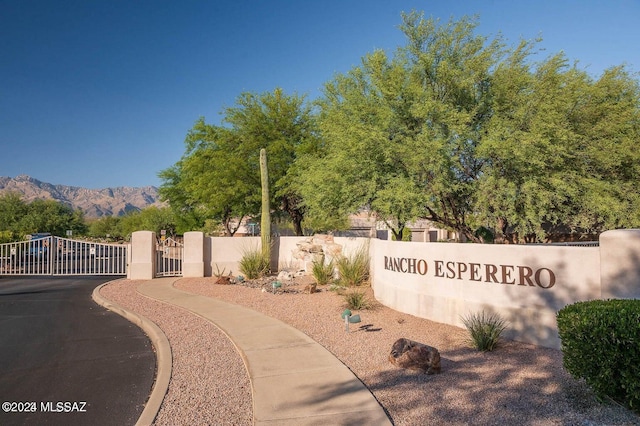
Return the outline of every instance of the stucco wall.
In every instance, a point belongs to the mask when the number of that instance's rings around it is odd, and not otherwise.
[[[230,271],[235,276],[240,275],[239,263],[244,253],[250,250],[261,249],[261,237],[244,237],[240,238],[218,237],[204,237],[204,276],[211,276],[224,269],[227,275]],[[299,243],[309,237],[284,237],[274,238],[272,250],[272,270],[275,271],[287,268],[298,269],[304,268],[302,264],[292,256]],[[366,248],[369,243],[369,238],[355,237],[335,237],[334,242],[341,245],[344,254],[349,255],[361,248]],[[191,262],[189,258],[185,258],[185,262]]]
[[[511,323],[505,336],[518,340],[556,348],[560,346],[555,318],[557,310],[575,301],[601,298],[599,247],[518,246],[512,245],[488,245],[449,243],[417,243],[371,240],[372,283],[376,299],[385,305],[399,311],[440,322],[462,326],[461,316],[483,311],[498,313]]]
[[[280,237],[275,239],[274,244],[275,253],[274,254],[277,258],[277,269],[281,270],[289,268],[294,269],[302,269],[304,266],[300,260],[293,257],[293,254],[297,247],[296,243],[304,241],[307,237],[287,236],[289,237]]]
[[[277,258],[277,262],[278,270],[289,268],[292,269],[304,269],[303,262],[295,258],[294,254],[298,248],[297,244],[309,239],[311,237],[304,237],[288,236],[275,239],[274,244],[274,254]],[[363,237],[334,237],[333,242],[341,246],[343,255],[349,256],[353,254],[358,250],[363,249],[367,250],[370,239]]]
[[[342,246],[342,253],[348,256],[368,246],[371,259],[372,286],[377,300],[395,310],[440,322],[461,326],[463,316],[484,311],[498,313],[510,323],[506,336],[513,339],[554,348],[560,347],[555,316],[559,309],[573,302],[604,298],[640,298],[640,229],[607,231],[600,236],[600,247],[549,246],[535,245],[494,245],[418,242],[400,242],[363,238],[335,237],[334,242]],[[246,251],[260,249],[260,237],[230,238],[202,238],[195,232],[185,236],[185,248],[190,247],[187,236],[196,242],[190,250],[185,250],[185,265],[189,265],[193,275],[200,274],[198,241],[203,241],[204,276],[211,276],[218,271],[238,276],[240,259]],[[153,272],[154,237],[152,233],[142,232],[132,239],[130,266],[131,276],[146,277]],[[273,242],[272,271],[288,268],[300,268],[293,254],[304,237],[281,237]]]
[[[239,263],[246,251],[261,250],[261,237],[243,237],[239,238],[221,237],[204,237],[204,276],[212,276],[219,271],[221,274],[224,269],[224,276],[230,273],[235,276],[240,276]]]

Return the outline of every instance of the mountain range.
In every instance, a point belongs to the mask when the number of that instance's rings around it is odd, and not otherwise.
[[[73,208],[82,210],[86,218],[93,218],[107,216],[121,216],[132,211],[137,211],[150,206],[162,206],[158,194],[158,188],[153,186],[137,187],[120,187],[100,189],[91,189],[62,185],[55,185],[41,181],[26,175],[20,175],[13,178],[0,176],[0,195],[10,192],[19,193],[24,201],[28,202],[38,199],[52,199],[63,203]]]

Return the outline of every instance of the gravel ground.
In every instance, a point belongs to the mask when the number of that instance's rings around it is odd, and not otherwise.
[[[304,332],[329,350],[355,373],[376,397],[396,425],[640,425],[640,417],[616,404],[600,404],[584,384],[571,378],[562,368],[562,356],[560,351],[509,341],[504,342],[495,352],[482,353],[471,349],[465,342],[466,335],[463,329],[403,314],[375,303],[371,289],[365,289],[373,308],[359,311],[363,323],[351,325],[350,333],[346,333],[340,314],[345,307],[344,298],[326,289],[314,294],[303,294],[304,283],[286,283],[277,295],[259,288],[269,284],[262,282],[239,285],[215,285],[215,278],[190,278],[177,281],[176,288],[245,306],[283,321]],[[224,334],[198,317],[141,296],[134,291],[135,282],[121,280],[108,285],[101,290],[104,296],[151,319],[167,334],[174,354],[174,370],[167,395],[157,419],[156,424],[252,424],[250,386],[241,358]],[[402,336],[438,348],[442,358],[442,373],[437,375],[416,374],[395,367],[387,360],[392,343]],[[225,365],[221,372],[213,366]]]
[[[182,309],[144,297],[135,291],[135,287],[144,281],[117,280],[100,289],[102,296],[130,310],[147,317],[163,330],[170,343],[173,357],[172,374],[168,390],[154,423],[156,425],[248,425],[253,423],[251,388],[250,382],[243,361],[231,341],[215,326],[209,322]]]

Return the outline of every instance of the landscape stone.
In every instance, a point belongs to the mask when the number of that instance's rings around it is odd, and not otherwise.
[[[229,276],[221,276],[216,279],[215,284],[224,285],[232,284],[231,283],[231,277]]]
[[[317,284],[313,283],[314,284],[309,284],[305,286],[304,290],[303,290],[305,294],[312,294],[317,292]]]
[[[404,338],[400,338],[393,344],[389,358],[391,363],[401,368],[412,370],[416,370],[423,373],[429,374],[440,373],[441,369],[440,362],[440,356],[439,352],[436,348],[417,342]]]
[[[277,276],[277,280],[281,281],[284,280],[292,280],[293,278],[293,274],[291,271],[285,270],[281,270]]]

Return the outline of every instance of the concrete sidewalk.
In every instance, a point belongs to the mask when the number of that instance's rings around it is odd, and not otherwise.
[[[300,331],[280,321],[247,308],[175,289],[173,285],[177,278],[152,279],[136,288],[141,294],[190,311],[213,323],[226,333],[233,342],[245,360],[252,387],[255,425],[337,425],[348,424],[365,425],[391,425],[390,421],[382,408],[370,392],[349,369],[322,346]]]

